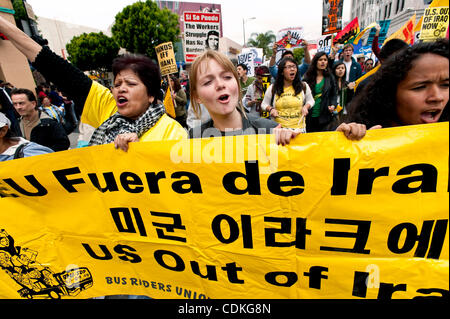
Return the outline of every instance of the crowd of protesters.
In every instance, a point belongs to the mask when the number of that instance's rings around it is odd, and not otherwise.
[[[41,46],[12,24],[0,17],[0,30],[46,79],[50,85],[39,86],[35,92],[6,83],[0,83],[0,161],[67,150],[71,144],[67,136],[77,128],[80,133],[79,146],[89,146],[113,143],[115,147],[127,151],[130,142],[149,141],[164,141],[227,135],[274,134],[278,144],[287,146],[298,134],[336,130],[351,140],[361,140],[368,129],[448,121],[449,79],[449,42],[445,39],[410,46],[398,39],[392,40],[374,52],[380,65],[374,73],[374,59],[359,62],[355,59],[353,46],[347,43],[338,57],[335,45],[329,54],[318,52],[312,58],[305,44],[305,57],[299,65],[291,51],[285,50],[280,61],[276,61],[277,48],[275,44],[269,66],[256,67],[254,78],[249,76],[246,64],[235,65],[227,56],[209,48],[195,60],[188,75],[184,70],[179,77],[172,75],[167,84],[162,81],[158,65],[148,57],[142,55],[126,54],[115,59],[112,66],[114,81],[111,89],[96,82],[45,46]],[[171,88],[175,109],[175,119],[168,116],[163,102],[167,86]],[[266,90],[263,84],[263,77],[271,84]],[[357,79],[366,78],[357,85]]]
[[[357,62],[352,44],[346,44],[340,51],[333,45],[330,54],[318,52],[312,57],[304,40],[305,55],[301,63],[296,62],[292,51],[284,50],[280,60],[276,62],[277,44],[273,48],[273,53],[268,66],[257,66],[254,77],[248,76],[248,67],[244,64],[235,65],[228,57],[213,50],[206,50],[191,66],[189,74],[183,70],[179,76],[172,75],[167,83],[161,80],[158,64],[143,55],[126,54],[115,59],[112,66],[114,85],[108,88],[96,82],[45,46],[41,46],[12,24],[0,17],[0,30],[27,58],[50,84],[36,87],[36,92],[14,87],[8,83],[1,83],[0,98],[2,109],[2,154],[10,148],[14,141],[39,144],[53,151],[67,150],[70,145],[67,135],[77,129],[80,133],[81,146],[114,143],[116,148],[127,150],[129,142],[198,138],[211,136],[274,133],[279,144],[284,145],[301,133],[317,132],[335,130],[343,132],[348,138],[357,140],[364,137],[366,129],[448,121],[448,40],[420,43],[411,46],[398,39],[391,40],[378,49],[379,26],[375,36],[373,48],[377,63],[372,58]],[[167,115],[163,101],[167,86],[170,86],[176,114],[175,119]],[[264,77],[271,83],[266,89],[262,82]],[[422,85],[413,89],[415,79]]]

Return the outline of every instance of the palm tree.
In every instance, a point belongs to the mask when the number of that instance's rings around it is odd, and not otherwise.
[[[272,46],[276,39],[276,37],[273,31],[268,31],[264,33],[252,33],[250,39],[248,40],[246,45],[250,47],[262,48],[265,56],[269,58],[272,54]]]

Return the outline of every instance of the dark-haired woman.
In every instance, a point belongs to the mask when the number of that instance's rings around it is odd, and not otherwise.
[[[354,83],[348,83],[346,80],[346,67],[343,61],[338,61],[334,63],[332,70],[334,76],[335,76],[337,92],[338,97],[337,102],[337,117],[339,123],[346,121],[348,113],[348,105],[353,97],[353,93]],[[339,109],[338,108],[338,106],[342,107]]]
[[[398,52],[385,61],[378,72],[376,72],[360,94],[356,95],[351,104],[349,120],[364,124],[369,127],[379,125],[386,127],[421,124],[449,121],[448,109],[449,93],[449,41],[445,39],[434,42],[419,43]]]
[[[305,110],[309,109],[314,103],[309,85],[301,81],[298,75],[298,68],[295,60],[289,57],[284,57],[279,64],[279,70],[275,82],[267,90],[262,103],[261,108],[269,113],[274,120],[286,128],[299,129],[306,133],[305,115],[307,114]]]
[[[306,111],[307,111],[306,123],[308,132],[317,132],[330,130],[335,128],[330,126],[333,119],[333,113],[337,104],[337,92],[335,79],[330,70],[328,56],[323,52],[318,52],[314,57],[309,68],[303,78],[310,87],[315,101],[312,107]]]
[[[54,53],[46,47],[41,46],[12,24],[0,16],[0,31],[8,37],[12,44],[28,58],[36,69],[42,73],[47,80],[52,82],[74,100],[76,107],[83,110],[81,121],[96,128],[88,145],[95,145],[106,144],[114,142],[116,146],[128,150],[128,142],[137,140],[146,141],[183,139],[187,137],[187,133],[180,124],[166,115],[164,106],[156,101],[160,90],[161,78],[158,66],[147,57],[138,55],[127,55],[117,58],[113,63],[114,85],[112,91],[92,80],[81,71]]]

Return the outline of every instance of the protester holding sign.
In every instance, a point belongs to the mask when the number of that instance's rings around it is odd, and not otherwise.
[[[281,61],[279,68],[283,72],[279,72],[274,84],[268,88],[261,107],[272,116],[276,122],[281,124],[284,127],[295,129],[299,129],[303,132],[306,132],[306,127],[305,120],[306,110],[310,108],[314,103],[310,88],[308,84],[301,81],[298,75],[297,64],[291,57],[285,57]]]
[[[136,135],[143,141],[148,141],[168,139],[181,139],[186,137],[186,133],[180,124],[168,117],[165,113],[164,106],[157,103],[161,80],[158,66],[147,57],[135,55],[126,55],[115,60],[113,64],[114,84],[113,92],[91,79],[71,64],[54,53],[47,47],[42,47],[11,23],[0,17],[0,31],[8,36],[12,44],[28,58],[36,69],[44,75],[47,80],[52,82],[69,95],[74,97],[75,105],[83,110],[81,121],[93,126],[96,130],[91,138],[90,145],[108,144],[114,142],[117,147],[127,148],[128,141],[137,141]]]
[[[310,53],[308,49],[308,42],[304,40],[303,38],[302,43],[304,46],[304,54],[305,52],[304,58],[302,62],[303,63],[298,66],[298,74],[301,79],[303,76],[306,72],[311,62],[311,57]],[[271,74],[273,78],[276,78],[278,73],[278,67],[276,63],[276,57],[278,50],[278,44],[274,42],[273,49],[273,53],[269,63],[269,69]],[[285,57],[289,57],[294,58],[293,52],[289,50],[285,50],[282,54],[280,61]]]
[[[381,65],[380,71],[375,73],[363,91],[354,98],[350,116],[350,120],[365,124],[369,126],[378,125],[385,127],[441,122],[449,120],[448,110],[449,92],[449,43],[447,39],[434,42],[420,43],[404,49],[396,54]]]

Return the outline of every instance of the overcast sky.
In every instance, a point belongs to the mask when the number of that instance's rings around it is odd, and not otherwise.
[[[214,0],[209,1],[201,0],[196,0],[188,2],[218,3],[222,5],[223,35],[240,44],[243,44],[243,19],[255,17],[256,19],[247,21],[245,25],[246,39],[250,37],[251,33],[262,33],[270,30],[277,34],[278,30],[288,27],[304,27],[306,40],[316,40],[321,34],[322,0]],[[32,6],[36,15],[59,20],[75,24],[84,25],[102,30],[106,30],[114,21],[115,15],[125,7],[137,1],[136,0],[26,0]],[[343,20],[344,24],[350,20],[350,0],[344,0],[344,13]]]

